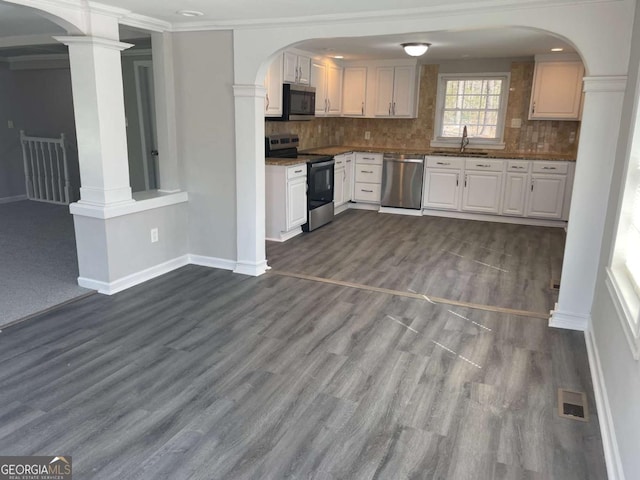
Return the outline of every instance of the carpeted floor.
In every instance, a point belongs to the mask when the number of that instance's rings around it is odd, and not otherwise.
[[[77,285],[78,270],[73,222],[68,206],[63,206],[25,200],[6,204],[0,204],[0,326],[91,292]]]

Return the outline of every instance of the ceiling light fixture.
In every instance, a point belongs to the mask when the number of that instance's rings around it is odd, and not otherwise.
[[[554,52],[562,52],[564,49],[560,47],[555,47],[557,48],[552,48],[551,51]]]
[[[420,56],[425,54],[431,45],[430,43],[413,42],[411,43],[402,43],[401,45],[406,53],[411,56],[416,57]]]
[[[333,58],[336,59],[344,59],[344,56],[342,55],[334,55]]]
[[[180,10],[175,13],[187,17],[199,17],[204,15],[204,13],[200,11],[192,10]]]

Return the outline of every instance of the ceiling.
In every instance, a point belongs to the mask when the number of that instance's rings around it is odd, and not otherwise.
[[[247,23],[280,19],[284,17],[301,17],[300,12],[304,12],[305,17],[343,14],[378,15],[382,12],[414,11],[455,6],[476,8],[484,3],[494,5],[506,0],[475,0],[472,7],[468,0],[397,0],[393,3],[386,0],[325,0],[321,2],[304,0],[189,0],[107,0],[102,2],[143,15],[168,22],[177,29],[186,22],[192,24],[203,22],[210,24],[214,22]],[[431,43],[432,47],[427,54],[420,59],[421,63],[483,58],[507,58],[531,56],[540,53],[547,53],[552,47],[563,47],[565,52],[573,52],[571,46],[560,40],[542,32],[521,28],[491,29],[459,31],[446,31],[372,37],[320,39],[307,41],[297,47],[320,55],[343,55],[346,60],[407,58],[398,44],[410,41],[423,41]],[[64,34],[64,29],[27,8],[10,5],[0,0],[0,57],[65,52],[66,48],[57,44],[48,36]],[[125,41],[145,38],[148,46],[148,34],[122,25],[120,38]],[[205,14],[200,17],[185,17],[175,12],[183,9],[200,11]],[[519,0],[523,4],[540,3],[546,0]],[[571,0],[555,0],[555,4]]]

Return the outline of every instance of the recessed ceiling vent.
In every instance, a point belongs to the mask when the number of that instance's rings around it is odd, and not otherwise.
[[[561,417],[587,422],[589,420],[586,394],[583,392],[579,392],[563,389],[558,389],[558,412]]]

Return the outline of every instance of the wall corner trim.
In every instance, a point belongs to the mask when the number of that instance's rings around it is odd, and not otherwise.
[[[564,312],[558,309],[557,303],[555,309],[550,312],[551,316],[549,322],[549,327],[558,328],[581,331],[585,331],[588,329],[590,321],[590,315],[570,312]]]
[[[603,372],[596,343],[592,329],[585,330],[585,339],[596,404],[597,413],[601,434],[607,472],[608,480],[625,480],[616,437],[611,409],[608,399]]]
[[[627,81],[627,75],[620,75],[618,76],[588,76],[583,78],[583,92],[625,92]]]

